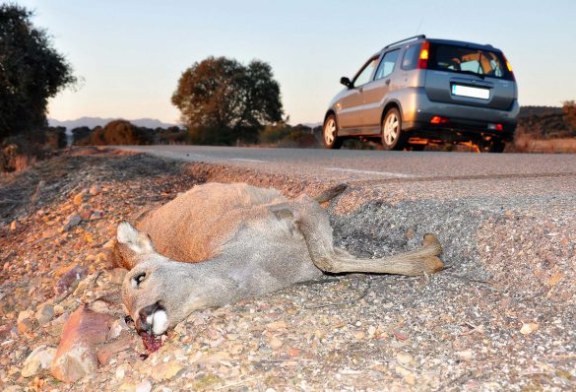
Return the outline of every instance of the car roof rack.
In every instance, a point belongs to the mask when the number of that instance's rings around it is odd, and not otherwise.
[[[424,39],[426,38],[426,35],[422,34],[421,35],[417,35],[413,36],[407,38],[387,45],[382,49],[386,49],[390,47],[398,45],[398,44],[413,40]]]

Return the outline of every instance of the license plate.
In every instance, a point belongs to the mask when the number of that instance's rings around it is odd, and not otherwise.
[[[452,94],[458,96],[469,97],[483,99],[489,99],[489,94],[490,90],[486,88],[482,88],[462,85],[456,84],[452,84]]]

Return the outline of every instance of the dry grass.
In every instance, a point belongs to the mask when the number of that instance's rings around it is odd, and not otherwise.
[[[576,153],[576,138],[539,139],[536,139],[525,134],[523,135],[517,135],[514,142],[514,152],[535,153]]]
[[[13,163],[15,172],[19,172],[26,169],[35,164],[37,160],[36,157],[23,154],[18,154],[14,159]]]

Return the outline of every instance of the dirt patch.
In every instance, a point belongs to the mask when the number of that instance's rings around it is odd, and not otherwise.
[[[167,201],[196,184],[206,181],[240,181],[262,186],[275,186],[291,196],[304,191],[314,196],[332,184],[305,182],[289,176],[265,176],[255,171],[203,164],[185,164],[143,155],[119,154],[104,150],[84,149],[43,162],[27,171],[0,178],[0,386],[5,390],[63,390],[155,391],[200,390],[340,390],[439,391],[570,390],[576,388],[576,310],[575,268],[576,220],[570,212],[565,218],[544,220],[493,207],[473,210],[460,200],[389,203],[384,196],[375,201],[354,196],[361,190],[353,189],[329,206],[337,244],[360,256],[380,256],[416,246],[424,232],[435,231],[443,242],[448,270],[430,277],[411,278],[388,276],[347,275],[299,285],[268,296],[195,313],[165,337],[161,348],[143,361],[139,355],[145,351],[138,335],[125,325],[117,291],[122,275],[109,264],[108,249],[118,223],[143,207]],[[88,301],[98,311],[112,315],[121,332],[118,343],[101,349],[99,369],[73,384],[63,384],[54,379],[47,369],[33,372],[23,366],[33,351],[44,345],[48,349],[57,347],[65,318]]]

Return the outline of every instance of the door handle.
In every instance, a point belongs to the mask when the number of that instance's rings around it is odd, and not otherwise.
[[[385,82],[385,83],[388,87],[390,83],[390,79],[387,79]]]

